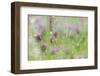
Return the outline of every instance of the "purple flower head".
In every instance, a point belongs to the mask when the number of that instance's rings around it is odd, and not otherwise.
[[[53,48],[50,50],[52,54],[54,54],[59,50],[57,48]]]
[[[40,19],[36,19],[36,24],[40,26],[41,27],[45,26],[44,25],[44,24]]]
[[[35,35],[36,40],[39,41],[41,40],[41,36],[40,32],[36,32]]]
[[[41,42],[40,46],[41,44],[41,49],[44,50],[47,48],[47,43],[45,42]]]
[[[37,17],[35,21],[35,24],[37,24],[39,29],[40,31],[41,29],[41,33],[43,31],[45,26],[45,22],[43,21],[38,17]]]
[[[35,37],[38,36],[42,35],[39,33],[41,32],[36,32],[35,35]]]
[[[78,26],[73,24],[69,24],[68,28],[74,32],[79,33],[80,33],[80,30]]]

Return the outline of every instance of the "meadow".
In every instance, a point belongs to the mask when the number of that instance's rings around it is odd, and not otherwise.
[[[88,18],[86,17],[82,17],[66,16],[44,16],[40,15],[40,16],[33,15],[29,15],[28,18],[28,59],[29,61],[36,60],[49,60],[66,59],[76,59],[87,58],[88,56]]]

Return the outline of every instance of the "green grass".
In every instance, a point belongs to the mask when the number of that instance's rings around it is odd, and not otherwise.
[[[45,60],[60,59],[68,59],[69,57],[69,59],[77,57],[79,58],[81,56],[86,58],[88,54],[88,49],[87,45],[88,47],[87,38],[87,32],[82,32],[78,35],[76,35],[69,37],[63,34],[62,35],[62,36],[57,37],[56,41],[54,42],[56,43],[51,43],[50,41],[51,33],[50,35],[50,31],[48,28],[42,33],[42,37],[41,35],[43,41],[47,43],[48,44],[45,50],[41,50],[43,51],[40,53],[44,53],[42,55],[38,55],[36,58],[35,55],[31,53],[32,51],[29,52],[29,60]],[[58,52],[54,54],[53,55],[50,51],[51,48],[57,48],[55,47],[60,47]],[[38,47],[41,45],[37,45]]]

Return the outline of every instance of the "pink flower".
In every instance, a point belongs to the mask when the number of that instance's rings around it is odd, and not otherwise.
[[[40,36],[40,32],[36,32],[35,35],[36,36]]]
[[[37,41],[41,41],[41,36],[40,32],[36,32],[35,35],[35,37]]]

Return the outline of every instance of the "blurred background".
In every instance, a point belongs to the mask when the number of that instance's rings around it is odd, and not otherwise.
[[[73,17],[69,16],[39,16],[29,15],[28,18],[28,28],[29,26],[28,30],[29,34],[28,32],[29,39],[28,37],[28,59],[31,60],[47,60],[62,59],[66,59],[87,58],[88,52],[88,40],[87,42],[88,36],[88,18],[86,17],[77,17],[71,16]]]

